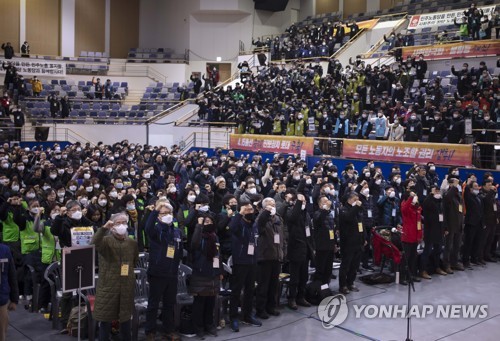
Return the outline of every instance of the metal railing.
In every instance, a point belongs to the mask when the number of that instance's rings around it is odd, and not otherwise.
[[[384,37],[382,37],[378,42],[371,47],[368,51],[363,54],[361,54],[362,58],[369,58],[376,52],[377,52],[381,45],[382,46],[385,42]],[[396,32],[401,29],[402,25],[406,23],[408,17],[406,14],[404,17],[400,19],[399,23],[389,32],[389,35]]]
[[[37,139],[36,132],[36,128],[50,128],[46,140],[53,141],[67,141],[71,143],[79,142],[84,144],[88,143],[93,146],[96,146],[93,142],[87,139],[72,129],[64,127],[59,127],[55,124],[48,126],[34,126],[24,125],[23,127],[5,126],[0,126],[0,141],[38,142],[40,142],[46,139]],[[17,131],[21,131],[21,138],[18,139]]]
[[[207,126],[206,131],[194,132],[189,135],[185,138],[180,141],[179,144],[181,148],[182,153],[186,152],[191,148],[213,148],[220,147],[225,149],[229,148],[230,137],[231,131],[227,131],[222,137],[213,135],[211,126]]]
[[[353,44],[366,30],[365,28],[362,28],[351,38],[336,51],[334,52],[330,58],[335,58],[339,55],[347,48]]]

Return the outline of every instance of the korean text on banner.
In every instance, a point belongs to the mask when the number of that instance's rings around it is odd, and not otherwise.
[[[314,139],[310,137],[279,136],[267,135],[234,134],[233,134],[230,135],[230,148],[233,149],[253,151],[258,151],[275,153],[300,154],[312,155],[314,150]]]
[[[408,163],[417,163],[421,164],[425,163],[432,162],[438,165],[463,166],[472,166],[472,145],[444,144],[440,144],[413,142],[403,142],[405,143],[386,141],[377,141],[355,140],[345,139],[343,145],[343,156],[347,158],[360,159],[370,159],[384,161]]]
[[[456,18],[458,23],[464,15],[463,12],[467,9],[463,8],[457,10],[442,12],[423,14],[411,16],[407,29],[414,29],[427,27],[438,26],[453,25]],[[491,18],[491,14],[492,14],[496,6],[487,6],[483,7],[478,7],[483,10],[483,13]]]
[[[428,60],[448,59],[457,58],[483,57],[488,56],[496,56],[500,54],[500,41],[496,40],[484,40],[480,41],[472,41],[434,45],[416,46],[404,47],[402,53],[403,58],[405,59],[409,56],[417,56],[421,54]]]
[[[10,63],[16,67],[18,73],[24,76],[66,76],[66,64],[63,62],[59,62],[52,60],[37,59],[17,58],[12,59],[8,60],[3,59],[2,64],[6,63]],[[0,74],[5,73],[4,69],[0,67]]]

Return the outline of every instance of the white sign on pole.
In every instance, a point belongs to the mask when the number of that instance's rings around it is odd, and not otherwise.
[[[66,65],[64,62],[60,62],[53,60],[38,59],[18,58],[14,58],[6,61],[4,58],[1,62],[3,66],[4,63],[10,63],[16,67],[18,73],[24,76],[53,76],[57,77],[66,75]],[[6,71],[2,68],[0,68],[0,74],[4,74]]]

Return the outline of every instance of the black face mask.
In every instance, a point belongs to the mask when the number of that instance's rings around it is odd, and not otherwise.
[[[254,213],[248,213],[250,214],[245,214],[244,216],[245,220],[250,221],[252,221],[253,222],[255,218]]]
[[[231,210],[236,212],[237,210],[237,205],[230,205],[230,208]]]
[[[213,224],[207,224],[203,226],[203,232],[210,233],[216,232],[215,231],[215,225]]]

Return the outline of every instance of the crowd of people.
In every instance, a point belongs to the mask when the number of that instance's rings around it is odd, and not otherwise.
[[[100,322],[100,338],[107,339],[113,321],[119,321],[123,340],[130,340],[130,317],[134,294],[134,271],[139,251],[149,251],[148,279],[149,293],[145,330],[149,341],[155,339],[159,302],[163,302],[162,311],[163,333],[178,340],[173,319],[177,288],[178,267],[181,261],[193,269],[188,291],[194,295],[192,320],[198,336],[217,335],[213,312],[221,280],[225,279],[231,290],[229,313],[232,331],[239,332],[240,322],[259,327],[263,321],[280,314],[278,289],[280,272],[289,274],[288,307],[293,310],[310,305],[306,288],[309,280],[308,267],[315,267],[313,282],[330,285],[334,258],[341,257],[338,290],[344,294],[359,290],[354,281],[360,268],[372,272],[371,232],[375,226],[388,225],[401,232],[401,246],[408,260],[410,273],[401,268],[401,285],[410,280],[430,279],[433,274],[445,276],[496,260],[500,225],[500,207],[495,180],[490,172],[478,179],[473,173],[463,175],[457,167],[451,167],[443,180],[438,177],[435,164],[416,165],[404,175],[396,165],[386,174],[373,160],[356,169],[352,163],[339,170],[333,159],[324,158],[309,169],[305,161],[276,153],[271,160],[263,160],[260,154],[237,157],[234,151],[215,150],[212,157],[205,151],[193,151],[182,156],[178,148],[155,147],[122,141],[113,145],[74,144],[63,148],[57,144],[50,148],[22,148],[5,144],[0,149],[0,214],[2,242],[11,250],[19,284],[11,288],[10,305],[5,287],[0,286],[1,309],[13,309],[18,301],[18,292],[28,300],[32,299],[32,284],[27,265],[33,266],[41,284],[38,306],[45,312],[51,300],[49,286],[43,278],[44,271],[51,263],[60,259],[60,250],[75,245],[75,227],[89,227],[99,256],[98,269],[99,276],[94,312],[95,319]],[[71,294],[64,294],[61,300],[61,320],[65,326],[72,307]],[[223,265],[231,264],[233,272],[227,280]],[[421,243],[425,249],[417,264],[417,248]],[[2,269],[2,279],[9,275]]]
[[[339,48],[343,45],[346,36],[350,38],[354,37],[360,30],[355,20],[353,19],[345,23],[341,21],[333,23],[329,21],[320,25],[312,24],[299,26],[294,24],[287,28],[284,35],[274,37],[272,40],[269,36],[264,42],[259,39],[251,41],[256,48],[257,52],[265,50],[270,51],[272,60],[290,59],[320,57],[329,57]],[[346,34],[346,27],[350,31]]]
[[[473,67],[464,62],[460,69],[451,66],[452,77],[456,77],[456,92],[452,95],[443,93],[442,77],[426,78],[429,71],[424,56],[409,57],[391,67],[386,65],[373,67],[365,62],[358,56],[344,67],[336,59],[331,59],[325,74],[320,64],[298,62],[288,69],[274,64],[255,75],[248,71],[241,75],[241,81],[233,87],[220,88],[205,92],[203,97],[198,100],[200,119],[215,124],[222,122],[234,122],[240,134],[265,134],[295,136],[316,136],[328,138],[386,139],[397,141],[420,141],[456,143],[485,142],[493,143],[497,141],[497,131],[500,127],[500,106],[497,75],[491,75],[485,62]],[[481,149],[482,167],[492,168],[493,145],[482,144]],[[473,131],[470,136],[465,134],[465,122],[471,119]]]

